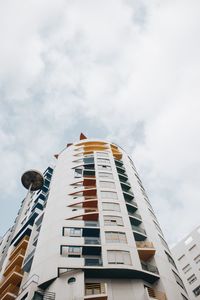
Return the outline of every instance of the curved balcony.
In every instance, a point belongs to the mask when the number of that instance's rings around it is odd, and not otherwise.
[[[120,181],[121,186],[123,191],[127,192],[126,191],[128,192],[131,188],[131,186],[129,182],[127,180],[126,182]]]
[[[23,276],[23,272],[19,266],[15,266],[9,274],[5,277],[1,283],[0,288],[0,294],[3,293],[3,292],[11,283],[13,286],[17,286],[21,283]]]
[[[124,183],[128,182],[128,176],[125,174],[119,174],[118,172],[119,179],[121,183],[123,182]]]
[[[122,167],[119,166],[116,166],[118,174],[122,174],[122,175],[127,173],[124,172],[126,172],[124,167],[120,166]]]
[[[130,266],[126,267],[126,266],[122,264],[118,264],[114,267],[115,266],[106,267],[99,265],[93,265],[87,264],[89,265],[85,265],[84,271],[86,278],[109,278],[122,279],[120,278],[129,279],[142,279],[151,284],[157,281],[160,277],[158,273],[157,272],[157,268],[153,266],[148,265],[147,270],[139,269],[134,269],[134,268]],[[98,268],[95,266],[99,266]]]
[[[87,209],[89,208],[85,209],[85,211],[81,213],[77,213],[77,215],[66,219],[67,220],[76,220],[93,221],[98,221],[99,213],[97,209]]]
[[[149,242],[143,241],[141,242],[136,242],[137,249],[138,253],[139,256],[142,261],[146,261],[153,257],[154,256],[156,251],[154,247],[152,242]]]
[[[136,226],[132,225],[131,228],[132,226],[133,233],[136,241],[144,241],[147,237],[146,232],[143,228]]]
[[[89,189],[84,189],[84,187],[81,188],[81,190],[68,194],[71,196],[84,197],[91,196],[95,196],[96,198],[97,191],[96,187],[90,186],[92,187],[87,188]]]
[[[18,252],[22,249],[24,249],[24,251],[27,247],[29,239],[29,236],[25,236],[13,250],[10,255],[9,260],[12,260]]]
[[[98,199],[94,198],[94,199],[92,198],[87,200],[83,199],[81,200],[83,201],[78,200],[77,202],[77,198],[72,204],[68,205],[68,207],[76,207],[76,205],[81,205],[83,209],[84,208],[98,208]]]
[[[127,210],[131,212],[132,213],[134,213],[138,208],[138,206],[136,202],[134,201],[129,201],[131,202],[126,201],[126,204]]]
[[[142,223],[142,221],[141,216],[137,213],[133,213],[129,211],[128,210],[129,217],[132,225],[138,226],[138,225]]]
[[[11,284],[9,284],[9,286],[1,293],[0,298],[2,300],[11,300],[16,299],[17,296],[19,291],[19,288]]]
[[[123,191],[123,193],[125,200],[130,201],[134,199],[134,194],[131,192]]]
[[[25,255],[25,249],[21,249],[12,259],[7,266],[5,270],[3,275],[6,276],[10,273],[15,266],[17,266],[21,267],[22,265],[23,260]]]
[[[157,267],[146,262],[141,262],[142,269],[144,270],[155,274],[159,274]]]

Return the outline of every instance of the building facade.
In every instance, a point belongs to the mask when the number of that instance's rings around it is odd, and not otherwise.
[[[190,299],[193,300],[199,300],[200,298],[200,226],[194,230],[185,238],[176,245],[172,250],[175,259],[180,273],[188,293]]]
[[[117,145],[104,141],[87,139],[82,133],[79,141],[73,144],[69,144],[56,156],[56,162],[54,168],[47,168],[44,174],[45,179],[43,188],[36,192],[29,192],[23,201],[14,225],[7,237],[7,254],[1,257],[0,300],[44,299],[69,300],[148,300],[152,299],[163,300],[178,300],[189,299],[159,224],[131,158]],[[2,243],[5,253],[5,239]]]

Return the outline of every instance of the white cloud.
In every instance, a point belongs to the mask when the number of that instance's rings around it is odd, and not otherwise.
[[[199,169],[199,156],[200,148],[198,134],[200,123],[198,116],[200,91],[199,85],[200,71],[199,47],[200,43],[199,31],[200,23],[199,13],[200,3],[196,0],[170,0],[166,2],[144,0],[80,1],[62,0],[54,1],[22,0],[19,4],[8,0],[0,3],[0,63],[1,127],[1,151],[2,165],[5,171],[1,179],[1,189],[4,197],[13,197],[15,205],[10,215],[14,216],[16,208],[23,195],[23,190],[19,191],[17,180],[23,170],[29,167],[45,168],[51,156],[69,141],[76,138],[74,133],[85,128],[113,140],[133,154],[158,214],[167,236],[173,244],[199,222],[198,211],[200,209],[198,183],[200,178]],[[186,219],[187,215],[187,221],[180,227],[178,218]],[[9,189],[6,182],[10,183]]]

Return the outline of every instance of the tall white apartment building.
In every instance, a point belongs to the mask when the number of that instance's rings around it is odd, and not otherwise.
[[[175,246],[172,250],[180,273],[184,283],[189,296],[189,300],[199,300],[200,298],[200,226],[194,230],[186,237]]]
[[[162,300],[178,300],[189,299],[159,224],[131,158],[118,146],[103,140],[88,139],[82,133],[79,141],[72,144],[68,144],[56,157],[55,167],[49,167],[44,173],[44,186],[38,191],[32,192],[30,188],[22,203],[14,225],[6,236],[2,239],[0,248],[1,258],[0,299],[5,300],[30,300],[44,299],[67,300]]]

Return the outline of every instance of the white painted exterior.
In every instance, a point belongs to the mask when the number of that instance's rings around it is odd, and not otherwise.
[[[175,259],[180,273],[191,300],[199,300],[200,298],[200,226],[194,230],[186,237],[174,246],[172,250]]]
[[[141,222],[140,226],[146,233],[141,236],[146,242],[152,242],[156,251],[154,256],[147,262],[158,269],[159,274],[144,270],[141,263],[127,208],[131,206],[125,200],[115,161],[110,144],[105,141],[107,149],[102,151],[108,153],[109,165],[112,171],[100,171],[98,167],[98,158],[105,159],[99,150],[93,152],[96,184],[99,226],[87,228],[84,220],[70,219],[83,215],[85,219],[84,197],[73,198],[72,193],[84,190],[81,186],[76,187],[72,185],[83,179],[74,177],[74,169],[83,163],[73,161],[81,157],[73,156],[77,153],[76,149],[81,148],[76,144],[99,141],[86,139],[65,148],[58,156],[51,181],[49,195],[45,206],[43,219],[40,227],[37,223],[43,213],[41,210],[33,225],[25,258],[34,251],[32,263],[30,270],[24,273],[19,296],[15,299],[36,299],[33,295],[39,286],[46,289],[45,292],[52,293],[52,299],[61,300],[69,300],[98,299],[119,300],[123,299],[128,300],[136,299],[141,300],[157,299],[164,300],[178,300],[187,299],[186,291],[177,284],[173,271],[179,273],[167,257],[171,255],[167,246],[166,242],[161,242],[159,225],[134,166],[127,154],[121,148],[117,148],[122,154],[121,162],[125,170],[137,206],[134,213],[140,214],[141,219],[130,218],[135,222]],[[68,228],[81,228],[81,233],[86,232],[100,232],[100,245],[85,245],[85,238],[81,236],[63,236],[63,227]],[[108,260],[108,254],[110,250],[130,252],[130,263],[120,263],[111,264]],[[85,295],[85,286],[88,283],[102,284],[105,288],[103,294]],[[81,257],[70,257],[61,253],[61,246],[71,246],[81,246]],[[106,237],[106,232],[125,232],[126,242],[107,242]],[[94,249],[102,254],[93,255],[93,259],[100,255],[102,264],[90,266],[85,265],[88,254],[83,251],[94,253]],[[122,217],[123,226],[111,225],[105,225],[104,220],[105,215]],[[119,205],[121,211],[112,211],[104,210],[103,202],[115,203]],[[117,193],[117,199],[102,199],[102,191],[108,191]],[[114,182],[115,188],[104,188],[100,187],[100,181]],[[112,173],[114,179],[100,178],[100,172]],[[155,297],[151,298],[145,286],[157,292]],[[75,277],[75,282],[68,284],[68,279]],[[18,225],[15,234],[20,230],[20,225]],[[77,207],[77,203],[82,202],[81,207]],[[58,273],[61,268],[64,274]],[[37,244],[33,245],[36,238]],[[91,276],[87,274],[96,274]],[[23,298],[27,293],[27,297]]]

